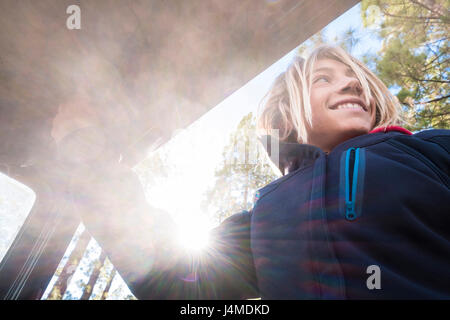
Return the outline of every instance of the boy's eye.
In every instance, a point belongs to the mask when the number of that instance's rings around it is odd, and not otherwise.
[[[329,78],[326,76],[319,76],[315,78],[313,82],[313,83],[322,82],[329,82]]]

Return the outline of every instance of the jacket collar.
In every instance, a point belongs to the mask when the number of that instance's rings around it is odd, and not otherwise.
[[[326,154],[321,149],[313,145],[294,143],[282,142],[270,136],[262,136],[260,139],[264,146],[268,155],[273,163],[277,166],[283,175],[285,175],[296,170],[312,165],[318,157]],[[412,135],[412,132],[400,127],[392,126],[383,128],[376,129],[367,134],[350,139],[340,144],[333,149],[331,153],[339,153],[352,147],[362,147],[383,141],[388,139],[394,135],[405,134]],[[276,152],[276,147],[272,149],[272,142],[278,143],[278,160],[276,155],[272,154],[272,150]]]
[[[287,174],[298,169],[311,165],[320,155],[325,153],[321,149],[312,145],[295,143],[282,142],[271,136],[262,136],[260,140],[264,146],[268,155],[271,160],[279,169],[283,175]],[[277,142],[278,148],[272,145]],[[274,153],[278,150],[278,157]]]

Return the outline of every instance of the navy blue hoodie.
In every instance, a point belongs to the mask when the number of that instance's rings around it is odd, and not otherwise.
[[[180,255],[166,272],[158,272],[157,264],[147,280],[129,284],[138,298],[211,299],[238,299],[260,297],[264,299],[450,299],[450,206],[449,171],[450,130],[430,130],[411,135],[404,130],[392,129],[359,136],[340,144],[328,154],[314,146],[280,142],[280,168],[285,175],[259,190],[256,203],[251,211],[238,213],[225,220],[212,234],[212,244],[202,255],[190,260]]]

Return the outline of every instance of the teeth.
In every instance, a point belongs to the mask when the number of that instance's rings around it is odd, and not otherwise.
[[[338,106],[336,109],[359,109],[364,111],[363,107],[358,104],[354,104],[348,103],[347,104],[343,104]]]

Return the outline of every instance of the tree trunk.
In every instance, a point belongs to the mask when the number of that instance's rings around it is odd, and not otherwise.
[[[102,295],[101,300],[105,300],[107,297],[109,293],[109,291],[111,287],[112,282],[116,274],[116,269],[114,268],[111,272],[110,276],[108,280],[108,282]]]
[[[74,273],[83,256],[84,253],[91,238],[90,234],[85,230],[80,236],[73,251],[72,252],[62,271],[54,285],[48,299],[62,299],[67,288],[70,278]]]
[[[98,279],[100,272],[101,268],[104,264],[106,257],[106,253],[102,250],[101,254],[98,260],[97,260],[93,270],[90,276],[88,283],[85,288],[83,292],[83,294],[80,300],[88,300],[92,293],[93,289],[94,286]]]

